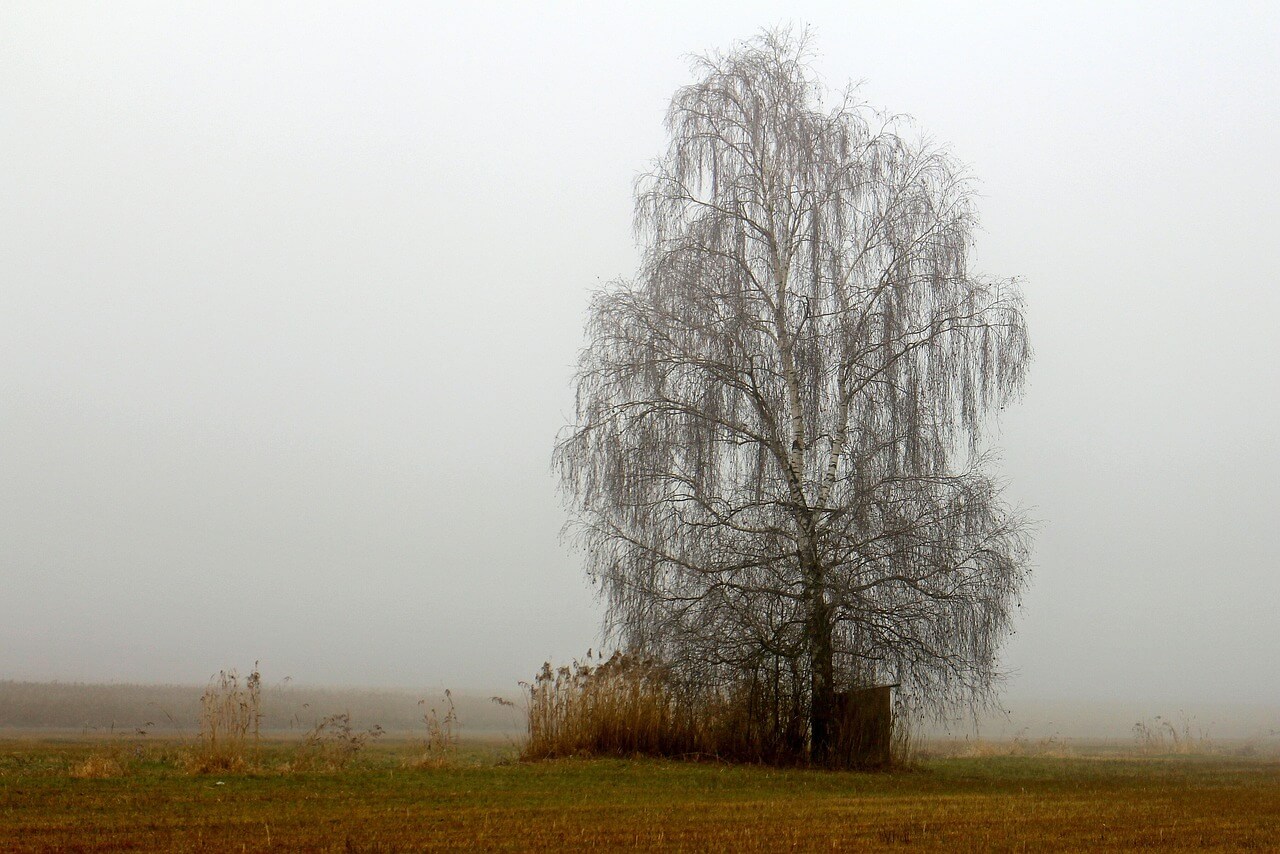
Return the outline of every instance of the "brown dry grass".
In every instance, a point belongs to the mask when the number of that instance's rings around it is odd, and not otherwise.
[[[73,766],[70,772],[70,776],[77,779],[103,779],[123,776],[127,773],[126,765],[118,756],[110,754],[94,753],[88,756],[82,761]]]

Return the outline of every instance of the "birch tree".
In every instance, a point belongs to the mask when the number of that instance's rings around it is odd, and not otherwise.
[[[779,738],[799,738],[813,760],[823,762],[830,751],[836,691],[898,681],[911,698],[935,710],[988,699],[994,687],[998,651],[1027,573],[1026,521],[1004,503],[981,445],[992,411],[1018,394],[1030,355],[1020,290],[1013,280],[978,276],[968,266],[976,220],[972,184],[945,150],[919,139],[904,121],[868,109],[852,90],[829,96],[808,65],[805,38],[774,31],[694,62],[695,82],[676,91],[667,115],[670,145],[637,184],[634,225],[643,253],[638,274],[594,293],[578,368],[575,423],[562,434],[554,458],[590,577],[599,584],[613,641],[666,662],[691,683],[724,689],[750,684],[760,698],[761,724]]]

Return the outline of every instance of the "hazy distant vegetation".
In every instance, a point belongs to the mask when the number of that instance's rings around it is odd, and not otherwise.
[[[0,681],[0,728],[76,730],[98,733],[127,733],[141,728],[155,734],[196,736],[200,729],[204,685],[159,685]],[[261,730],[272,733],[292,732],[302,736],[321,720],[333,714],[347,713],[356,727],[365,728],[379,725],[389,732],[415,733],[424,729],[422,699],[429,707],[444,703],[441,689],[413,693],[408,690],[310,687],[264,682],[260,692]],[[514,708],[498,706],[488,696],[453,694],[457,721],[469,733],[515,732],[525,727],[521,716]]]

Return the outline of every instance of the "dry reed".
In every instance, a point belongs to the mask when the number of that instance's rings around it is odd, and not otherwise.
[[[660,663],[618,653],[606,659],[588,654],[587,659],[554,669],[548,662],[531,683],[525,683],[529,735],[521,753],[524,759],[595,755],[627,756],[644,755],[680,758],[703,758],[784,765],[806,762],[805,745],[796,714],[784,720],[781,726],[767,714],[779,706],[758,684],[713,689],[684,686]]]
[[[528,689],[529,737],[522,754],[526,759],[578,755],[623,755],[639,753],[661,755],[697,752],[688,715],[682,715],[656,666],[617,654],[608,660],[592,665],[590,651],[586,661],[555,669],[547,662]]]
[[[242,681],[235,670],[223,670],[213,678],[201,697],[199,744],[188,757],[188,768],[194,773],[245,770],[257,756],[260,745],[261,711],[261,676],[256,661],[253,670]]]
[[[676,678],[671,669],[657,662],[615,652],[608,659],[588,653],[587,658],[555,669],[547,662],[532,683],[525,683],[528,733],[521,755],[525,760],[572,756],[621,756],[642,755],[784,765],[807,764],[807,729],[803,704],[790,683],[757,678],[717,687],[692,686]],[[897,710],[888,751],[888,766],[910,764],[916,751],[907,715]],[[834,754],[828,764],[845,767],[885,767],[884,753],[861,753],[852,741]]]

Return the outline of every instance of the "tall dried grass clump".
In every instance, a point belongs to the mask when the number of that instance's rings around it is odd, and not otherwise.
[[[529,737],[522,754],[524,758],[535,759],[580,755],[622,755],[639,754],[668,755],[700,752],[702,738],[692,725],[694,717],[679,705],[661,669],[653,663],[617,654],[593,665],[590,651],[587,659],[554,669],[547,662],[528,688]]]
[[[532,683],[525,683],[529,735],[520,756],[530,760],[574,756],[624,756],[643,755],[674,758],[699,758],[778,765],[808,764],[807,722],[797,680],[768,678],[771,674],[752,673],[748,678],[718,686],[692,685],[659,662],[617,652],[607,658],[588,653],[587,658],[556,669],[546,662]],[[910,764],[916,747],[902,707],[891,715],[901,726],[893,726],[887,751],[861,752],[854,739],[829,762],[835,767],[880,768]]]
[[[621,756],[644,755],[677,758],[702,758],[781,765],[802,764],[807,761],[802,715],[798,706],[786,701],[761,681],[713,688],[684,684],[663,664],[617,652],[607,659],[588,654],[586,660],[555,668],[546,663],[532,683],[525,683],[529,733],[521,758],[538,759],[572,756]]]
[[[194,773],[244,770],[256,756],[260,747],[261,709],[261,676],[256,661],[253,669],[243,680],[234,669],[221,671],[213,678],[200,699],[200,728],[197,746],[189,756],[188,767]]]

